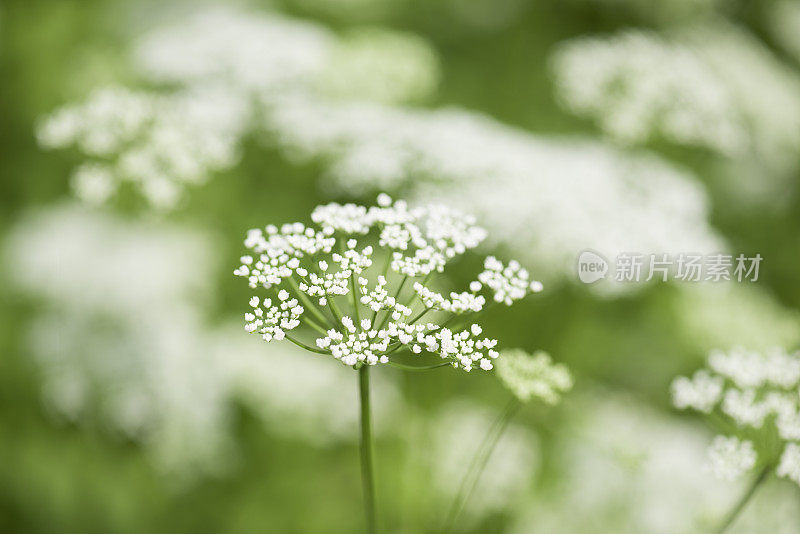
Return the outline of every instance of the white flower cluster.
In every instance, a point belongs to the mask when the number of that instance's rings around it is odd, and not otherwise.
[[[483,296],[474,294],[482,288],[479,282],[474,282],[470,284],[470,292],[460,292],[462,293],[451,292],[448,299],[441,294],[434,291],[424,286],[416,281],[413,287],[426,307],[437,309],[457,314],[482,311],[486,299]]]
[[[360,298],[360,302],[376,313],[382,310],[392,310],[391,316],[394,321],[401,320],[401,317],[407,317],[411,315],[412,309],[398,302],[396,298],[390,295],[386,288],[388,281],[384,275],[377,276],[377,283],[372,290],[368,289],[368,279],[361,277],[359,279],[360,290],[363,296]],[[415,283],[415,287],[421,284]]]
[[[526,269],[522,268],[518,262],[512,260],[507,267],[494,257],[490,256],[485,261],[484,266],[485,270],[478,275],[479,282],[494,290],[494,301],[510,305],[516,300],[522,298],[530,292],[538,293],[543,289],[542,284],[537,281],[529,281],[529,274]]]
[[[193,85],[211,80],[226,80],[233,89],[247,93],[270,93],[307,84],[310,77],[322,68],[335,39],[333,33],[320,26],[274,14],[244,11],[236,8],[210,7],[145,34],[135,43],[132,55],[135,66],[148,79],[158,83]]]
[[[792,465],[793,452],[800,441],[800,353],[789,353],[777,348],[761,353],[738,348],[727,352],[713,351],[708,358],[708,369],[698,370],[692,378],[680,377],[672,383],[673,404],[680,409],[691,408],[707,414],[716,413],[733,421],[741,435],[723,441],[719,439],[712,448],[712,464],[714,472],[732,476],[753,467],[755,461],[746,469],[749,462],[749,446],[731,441],[742,436],[774,435],[783,450],[781,465]],[[764,465],[775,463],[780,450],[758,450]],[[790,470],[786,468],[779,471],[780,476],[789,476]]]
[[[567,367],[562,364],[554,364],[550,356],[542,351],[538,351],[531,355],[522,350],[515,349],[503,351],[502,356],[497,363],[496,374],[505,387],[518,399],[523,402],[529,402],[532,398],[536,398],[548,404],[554,405],[559,401],[562,394],[570,390],[573,384],[573,379]]]
[[[776,472],[779,476],[788,478],[800,485],[800,445],[791,442],[787,447],[782,456]]]
[[[16,291],[46,305],[36,307],[27,345],[39,372],[44,406],[58,418],[105,428],[137,442],[170,483],[188,483],[200,476],[216,476],[236,466],[235,411],[242,403],[259,416],[270,436],[285,436],[320,445],[351,441],[358,412],[348,408],[358,401],[349,370],[287,344],[270,344],[266,349],[256,336],[242,336],[239,324],[209,325],[202,320],[203,304],[209,297],[216,267],[213,240],[196,230],[128,220],[95,210],[59,206],[23,218],[3,243],[4,266]],[[374,388],[376,432],[394,429],[391,414],[398,408],[399,394],[390,374],[378,374],[379,387]],[[87,258],[92,258],[94,268],[87,270]],[[30,245],[47,242],[46,248]]]
[[[568,108],[577,114],[595,119],[606,133],[623,142],[638,144],[658,135],[672,142],[708,148],[733,159],[753,154],[769,166],[785,167],[796,164],[797,147],[800,142],[800,80],[755,38],[743,29],[719,23],[695,27],[665,35],[639,30],[628,30],[609,37],[583,38],[565,43],[555,55],[554,66],[558,94]]]
[[[402,348],[414,354],[432,353],[467,372],[475,366],[485,370],[492,370],[497,340],[480,336],[483,329],[476,323],[462,330],[447,326],[460,313],[481,311],[486,298],[478,293],[483,290],[492,292],[494,300],[508,305],[543,288],[540,282],[530,281],[528,272],[513,260],[507,267],[491,256],[485,262],[486,270],[477,277],[484,282],[471,282],[469,293],[455,293],[452,302],[439,298],[427,286],[433,275],[443,271],[446,263],[478,245],[487,233],[476,225],[474,218],[442,205],[432,204],[413,208],[381,193],[376,207],[330,204],[316,208],[310,217],[318,228],[299,223],[249,230],[244,244],[253,253],[244,256],[234,274],[247,279],[250,287],[275,291],[280,304],[273,307],[273,299],[266,299],[261,309],[261,297],[253,296],[250,302],[253,311],[246,314],[246,331],[260,333],[265,340],[288,338],[297,344],[304,344],[286,334],[303,321],[322,334],[308,350],[330,354],[348,366],[372,365],[390,362],[389,355]],[[423,314],[449,312],[443,323],[417,323]],[[373,261],[375,247],[358,243],[369,240],[377,241],[386,257],[381,261]],[[424,277],[406,286],[406,281]],[[342,307],[350,312],[342,315]]]
[[[506,126],[482,115],[453,109],[425,111],[366,104],[332,105],[300,98],[288,99],[274,110],[271,122],[277,139],[286,152],[301,159],[319,159],[328,165],[327,183],[351,195],[410,186],[413,198],[438,199],[477,215],[490,231],[492,239],[526,252],[525,261],[537,268],[573,278],[575,252],[590,243],[609,257],[626,250],[713,250],[725,248],[706,220],[708,210],[706,194],[693,177],[652,155],[633,155],[597,142],[577,139],[551,140]],[[383,238],[388,243],[408,241],[408,236],[387,231]],[[336,213],[346,221],[354,221],[347,213]]]
[[[245,329],[249,332],[258,332],[266,342],[273,339],[280,340],[285,339],[285,331],[295,329],[300,323],[299,319],[304,310],[295,298],[289,299],[289,293],[282,289],[278,294],[279,305],[273,307],[271,299],[265,299],[260,307],[258,297],[252,297],[249,303],[253,309],[252,313],[245,313],[246,325]]]
[[[513,519],[507,531],[511,534],[576,534],[597,533],[632,534],[699,534],[709,532],[745,489],[745,481],[730,483],[711,476],[706,473],[708,437],[702,426],[654,408],[639,398],[604,389],[587,388],[570,396],[562,410],[564,427],[554,434],[550,450],[557,452],[546,460],[550,469],[557,470],[562,482],[555,490],[526,497],[510,514]],[[796,491],[778,484],[763,486],[749,505],[755,508],[742,516],[743,523],[753,517],[752,528],[734,531],[751,534],[793,534],[800,522]]]
[[[114,196],[122,182],[131,182],[152,206],[166,211],[177,206],[187,185],[203,183],[211,174],[234,165],[238,159],[237,149],[244,134],[270,121],[269,112],[287,94],[300,94],[313,99],[371,99],[390,102],[420,99],[433,91],[438,81],[438,64],[432,48],[421,38],[391,31],[356,31],[341,37],[321,26],[272,14],[247,12],[229,8],[210,8],[140,37],[133,51],[134,67],[155,89],[134,91],[119,87],[95,90],[84,103],[65,106],[44,118],[38,132],[40,144],[48,149],[74,146],[86,154],[89,160],[75,171],[71,182],[78,198],[99,205]]]
[[[736,480],[749,471],[756,465],[757,456],[752,441],[743,441],[736,437],[729,437],[718,435],[713,440],[708,450],[708,467],[713,474],[721,480],[732,481]]]
[[[66,106],[44,119],[38,131],[39,144],[48,148],[75,146],[91,158],[73,172],[72,185],[77,197],[92,204],[103,204],[114,194],[122,183],[131,183],[155,208],[173,209],[181,198],[185,186],[205,182],[209,173],[229,167],[237,161],[237,144],[247,125],[246,104],[220,88],[205,86],[169,94],[162,94],[115,88],[95,90],[84,103]]]
[[[425,98],[435,89],[439,78],[438,60],[434,50],[424,39],[413,35],[376,28],[363,28],[336,33],[321,25],[273,13],[249,11],[228,7],[212,7],[144,35],[135,45],[133,55],[135,65],[146,78],[159,84],[168,83],[188,86],[215,80],[225,80],[231,89],[271,105],[272,99],[284,92],[312,94],[322,98],[363,99],[387,102],[398,102]]]

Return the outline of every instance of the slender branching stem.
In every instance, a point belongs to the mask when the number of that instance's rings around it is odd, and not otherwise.
[[[391,317],[392,311],[391,309],[388,309],[380,324],[376,329],[380,330],[384,328],[388,322],[390,317]],[[394,297],[396,301],[397,300],[408,278],[408,275],[403,275],[403,276]]]
[[[302,319],[303,322],[315,330],[323,335],[327,334],[326,330],[312,319],[304,316]]]
[[[352,302],[353,306],[355,323],[357,328],[361,328],[360,324],[359,307],[359,300],[356,291],[356,284],[355,275],[356,274],[352,273],[350,279],[351,290],[352,296]]]
[[[390,266],[392,257],[391,253],[387,253],[386,258],[382,271],[382,276],[386,277]],[[371,319],[370,323],[374,328],[376,320],[378,314],[378,310],[374,310]]]
[[[360,451],[362,480],[366,525],[366,533],[371,534],[376,533],[375,495],[373,465],[373,450],[370,406],[369,365],[363,365],[359,370],[359,381],[360,403],[361,410],[360,419],[361,432],[360,437]]]
[[[389,366],[404,370],[411,371],[422,371],[427,370],[434,369],[447,366],[452,366],[452,362],[449,361],[425,366],[415,366],[403,364],[396,362],[389,361],[387,362]]]
[[[299,347],[311,352],[321,354],[330,355],[331,353],[330,351],[321,349],[316,347],[313,347],[298,340],[294,338],[287,334],[286,333],[284,337]]]
[[[430,309],[432,308],[426,308],[423,310],[414,317],[408,324],[412,325],[414,324],[425,315],[432,310]]]
[[[461,512],[473,493],[488,462],[496,446],[510,421],[522,405],[515,397],[510,399],[505,408],[489,428],[471,461],[452,503],[446,518],[443,533],[449,533],[453,531]]]
[[[334,300],[333,296],[327,296],[327,304],[329,308],[337,323],[336,328],[337,330],[341,324],[342,315],[339,309]]]
[[[325,316],[322,312],[310,298],[302,291],[300,289],[296,281],[290,276],[288,279],[289,283],[305,306],[305,308],[311,312],[322,324],[328,324],[334,327],[329,318]]]
[[[773,467],[771,464],[767,464],[759,474],[725,517],[719,527],[714,534],[724,534],[735,521],[749,502],[759,487],[767,478]]]

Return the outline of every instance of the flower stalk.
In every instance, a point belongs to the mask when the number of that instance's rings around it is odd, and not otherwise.
[[[446,518],[443,530],[445,534],[451,533],[455,527],[461,512],[471,497],[493,452],[511,420],[520,408],[522,404],[516,397],[512,397],[508,402],[505,408],[489,428],[474,455],[457,491]]]
[[[739,516],[752,498],[758,489],[767,478],[773,467],[772,465],[766,465],[759,474],[753,481],[747,490],[736,503],[715,532],[715,534],[724,534]]]
[[[359,370],[360,416],[360,451],[362,480],[366,527],[366,533],[371,534],[376,533],[376,519],[373,462],[373,452],[371,418],[369,376],[369,366],[363,364]]]

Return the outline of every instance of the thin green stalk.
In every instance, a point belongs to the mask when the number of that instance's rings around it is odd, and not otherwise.
[[[420,371],[433,369],[452,365],[450,361],[424,366],[415,366],[403,364],[396,362],[389,361],[387,362],[389,366],[404,370],[411,371]]]
[[[361,426],[360,445],[361,468],[364,504],[366,521],[366,530],[367,534],[373,534],[377,531],[376,526],[375,497],[373,466],[373,452],[370,406],[369,375],[369,365],[363,365],[359,370],[359,384],[361,412],[360,417]]]
[[[361,328],[360,324],[359,307],[359,300],[356,291],[356,284],[355,275],[356,274],[352,273],[350,279],[351,290],[352,294],[352,298],[354,313],[355,322],[356,328]]]
[[[469,500],[478,483],[483,472],[496,446],[510,421],[522,405],[516,398],[512,398],[488,430],[471,461],[450,508],[444,525],[443,532],[448,533],[452,532],[457,522],[459,515]]]
[[[386,257],[382,271],[382,276],[386,277],[392,257],[390,252]],[[370,323],[374,329],[378,312],[379,311],[373,311]]]
[[[330,319],[325,316],[311,299],[302,291],[300,289],[296,281],[290,276],[287,280],[297,294],[300,301],[304,304],[306,309],[310,311],[318,320],[324,324],[331,324]]]
[[[327,331],[321,326],[309,317],[302,317],[302,321],[309,326],[315,330],[323,335],[327,335]]]
[[[404,275],[396,291],[394,296],[395,300],[397,300],[408,278],[408,275]],[[386,313],[382,320],[380,325],[375,329],[380,330],[384,328],[388,322],[388,321],[391,316],[392,311],[390,308]]]
[[[328,296],[326,300],[327,300],[327,304],[331,312],[334,317],[337,324],[335,328],[338,329],[341,325],[341,321],[342,317],[341,313],[338,308],[333,299],[333,296]]]
[[[320,354],[330,355],[331,353],[330,351],[321,349],[316,347],[313,347],[293,338],[286,333],[284,337],[296,345],[308,351]]]
[[[768,463],[753,481],[750,486],[733,507],[715,532],[715,534],[723,534],[734,522],[741,513],[762,483],[765,481],[773,466]]]
[[[412,319],[408,324],[412,325],[414,324],[425,315],[432,310],[430,309],[432,308],[426,308],[423,310]]]

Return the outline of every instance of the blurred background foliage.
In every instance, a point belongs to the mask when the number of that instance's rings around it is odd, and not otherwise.
[[[4,253],[0,335],[0,532],[356,532],[362,524],[354,417],[351,437],[319,443],[281,429],[293,415],[291,401],[278,418],[259,413],[258,400],[226,399],[225,438],[232,445],[198,475],[164,471],[147,451],[148,442],[115,430],[102,418],[58,416],[42,397],[47,369],[31,340],[61,327],[46,320],[48,309],[61,306],[36,293],[37,279],[61,277],[59,256],[49,254],[79,235],[59,232],[59,218],[38,234],[18,238],[41,217],[73,204],[68,176],[84,156],[75,150],[45,151],[37,146],[36,129],[43,116],[106,85],[144,86],[128,60],[131,41],[188,8],[144,0],[4,1],[0,7],[0,221]],[[690,172],[709,193],[711,225],[735,251],[764,256],[759,283],[733,288],[656,284],[609,298],[570,281],[543,278],[547,291],[513,308],[492,313],[484,326],[511,347],[543,349],[570,367],[576,378],[576,389],[557,407],[528,406],[516,419],[523,459],[514,456],[514,442],[501,457],[528,476],[521,482],[500,478],[480,491],[501,496],[500,503],[479,507],[461,527],[468,532],[688,532],[714,521],[735,496],[737,487],[717,485],[695,460],[708,434],[691,417],[671,412],[668,386],[674,376],[699,367],[708,350],[734,345],[795,347],[800,341],[800,206],[797,166],[765,202],[744,203],[709,149],[676,145],[656,136],[642,145]],[[777,1],[677,0],[653,3],[642,0],[288,0],[247,4],[255,12],[277,12],[323,25],[338,33],[368,25],[409,32],[427,41],[438,58],[438,86],[414,104],[423,110],[454,106],[485,113],[501,122],[538,135],[582,135],[613,144],[590,118],[576,116],[559,103],[551,70],[554,49],[568,39],[638,28],[660,33],[722,19],[751,34],[787,69],[797,74],[798,60],[772,30]],[[238,163],[191,190],[187,200],[171,213],[153,213],[126,190],[93,226],[113,220],[145,233],[168,227],[201,236],[207,250],[204,289],[197,291],[202,326],[235,323],[249,294],[232,275],[246,228],[305,219],[316,204],[352,198],[319,185],[325,162],[298,162],[254,133],[243,139]],[[399,396],[390,415],[392,431],[379,435],[377,465],[381,522],[386,532],[435,532],[458,477],[437,470],[459,446],[469,451],[480,439],[464,428],[480,428],[505,402],[508,395],[491,375],[467,375],[441,370],[412,376],[381,368]],[[773,481],[770,492],[750,510],[740,532],[778,532],[764,516],[782,518],[782,532],[797,532],[800,490],[786,481]],[[453,447],[443,445],[437,421],[453,422],[453,402],[473,403],[455,413],[472,414]],[[103,247],[85,247],[77,252],[85,270],[104,269]],[[32,282],[18,276],[21,250],[34,262]],[[356,387],[356,374],[344,374],[327,393]],[[709,505],[692,518],[681,504],[681,496]],[[247,350],[273,358],[299,358],[257,345]],[[289,371],[281,377],[303,394],[305,378]],[[770,180],[760,169],[744,180]],[[136,276],[118,280],[135,292]],[[800,163],[800,146],[785,157]],[[102,358],[116,358],[112,342]],[[112,232],[97,241],[116,239]]]

